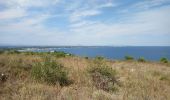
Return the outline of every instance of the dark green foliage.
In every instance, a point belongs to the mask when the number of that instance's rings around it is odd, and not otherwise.
[[[96,72],[101,74],[101,75],[105,76],[109,78],[114,78],[116,74],[116,71],[111,68],[112,67],[106,66],[101,66],[99,67],[95,67],[90,70],[90,73],[96,73]]]
[[[170,85],[170,76],[169,78],[170,74],[164,74],[160,76],[159,80],[168,82]]]
[[[66,53],[62,51],[56,51],[49,53],[57,57],[63,57],[70,56],[74,56],[72,54]]]
[[[93,66],[91,66],[88,70],[88,71],[92,77],[93,83],[96,87],[96,88],[101,89],[106,91],[110,91],[112,92],[116,90],[117,90],[115,86],[117,83],[118,85],[118,82],[116,76],[116,70],[114,70],[109,66],[106,64],[104,60],[99,59],[95,59],[94,62]]]
[[[66,57],[67,55],[67,53],[60,51],[62,52],[56,51],[53,53],[56,57]],[[68,55],[69,57],[69,54]]]
[[[135,59],[131,56],[125,56],[125,60],[133,60]]]
[[[88,57],[84,57],[86,59],[90,59]]]
[[[140,57],[138,60],[138,62],[145,62],[147,61],[143,58],[145,57]]]
[[[48,58],[46,58],[45,62],[36,63],[35,66],[33,66],[31,73],[32,77],[37,80],[39,81],[43,81],[48,83],[51,84],[56,84],[56,82],[60,82],[59,83],[61,86],[68,85],[70,82],[68,78],[68,74],[66,70],[63,65],[57,63]]]
[[[95,59],[98,60],[103,60],[105,58],[101,56],[96,56]]]
[[[73,56],[72,54],[66,53],[62,51],[56,51],[52,52],[21,52],[27,55],[38,55],[42,56],[51,55],[56,57],[60,57]]]
[[[163,63],[168,63],[168,59],[164,57],[160,59],[160,62]]]
[[[0,48],[0,54],[4,53],[9,54],[19,54],[20,52],[19,53],[18,49],[10,48]]]
[[[20,54],[20,52],[16,50],[10,49],[12,50],[5,50],[4,52],[8,54]]]
[[[35,55],[37,53],[33,52],[22,52],[26,55]]]
[[[0,50],[0,54],[3,54],[5,52],[2,50]]]
[[[161,80],[168,80],[168,77],[164,75],[165,76],[161,76],[160,79]]]

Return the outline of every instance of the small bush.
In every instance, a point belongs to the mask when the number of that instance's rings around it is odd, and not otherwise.
[[[31,73],[32,77],[37,80],[39,81],[43,81],[48,83],[51,84],[56,84],[56,82],[60,82],[59,83],[61,86],[66,85],[70,84],[69,83],[68,74],[66,70],[67,69],[64,69],[63,65],[59,64],[54,61],[50,60],[46,58],[45,62],[36,63],[35,66],[33,66]]]
[[[66,53],[62,51],[55,51],[51,53],[57,57],[63,57],[70,56],[74,56],[72,54]]]
[[[159,80],[168,82],[170,85],[170,76],[169,78],[170,74],[164,74],[160,76]]]
[[[30,52],[22,52],[26,55],[36,55],[36,53],[34,52],[28,51]]]
[[[66,53],[64,52],[55,51],[54,54],[56,57],[65,57],[66,55]]]
[[[131,56],[125,56],[125,60],[133,60],[135,59]]]
[[[166,75],[162,76],[161,75],[160,80],[169,80],[168,76],[164,76]]]
[[[138,62],[145,62],[147,61],[143,58],[145,57],[140,57],[138,60]]]
[[[163,57],[163,58],[160,59],[160,62],[163,63],[168,63],[168,59]]]
[[[96,87],[96,88],[101,89],[107,91],[112,91],[112,92],[116,90],[118,90],[114,88],[116,88],[115,85],[116,84],[118,83],[116,77],[116,71],[111,68],[111,67],[106,65],[106,63],[102,63],[96,64],[96,63],[95,61],[94,66],[90,67],[88,71],[89,71],[89,72],[92,77],[93,83]]]
[[[5,52],[7,52],[7,54],[20,54],[20,52],[16,50],[9,50]]]
[[[96,56],[95,59],[98,60],[104,60],[104,57],[100,56]]]
[[[89,59],[89,57],[84,57],[85,59]]]
[[[3,54],[5,52],[1,50],[0,49],[0,54]]]
[[[114,78],[116,74],[116,71],[111,68],[112,67],[106,66],[103,66],[99,67],[95,67],[90,70],[90,73],[96,73],[96,72],[101,74],[101,75],[105,76],[109,78]]]

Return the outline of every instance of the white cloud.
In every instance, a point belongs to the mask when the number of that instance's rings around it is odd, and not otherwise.
[[[122,42],[127,40],[119,40],[120,39],[124,39],[127,37],[131,38],[133,40],[129,40],[128,39],[128,43],[134,43],[131,41],[135,41],[144,45],[146,42],[147,41],[149,46],[150,45],[154,44],[155,46],[157,42],[158,46],[160,42],[160,44],[164,42],[165,45],[165,43],[169,45],[170,41],[166,40],[155,40],[151,39],[149,42],[149,40],[141,39],[138,37],[142,37],[143,36],[147,38],[149,36],[169,36],[170,34],[170,30],[169,25],[170,27],[170,22],[168,18],[170,18],[170,10],[169,12],[170,7],[168,6],[169,7],[164,7],[157,9],[149,10],[141,12],[136,13],[129,16],[128,15],[127,21],[123,21],[122,23],[114,23],[106,24],[108,23],[99,22],[88,25],[84,22],[83,24],[74,25],[77,26],[72,29],[73,33],[76,33],[75,37],[77,38],[73,39],[78,42],[79,41],[84,41],[89,42],[86,44],[90,44],[92,42],[90,41],[95,41],[95,43],[103,45],[106,43],[107,44],[127,44]],[[138,42],[136,38],[137,36],[139,40]],[[114,40],[117,38],[118,40]]]
[[[84,21],[77,22],[70,25],[70,28],[76,28],[88,26],[92,25],[98,22],[92,21],[82,20]]]
[[[31,16],[23,18],[16,22],[13,22],[12,20],[12,22],[1,25],[0,26],[1,31],[6,31],[6,33],[18,33],[16,32],[23,34],[43,34],[45,31],[48,36],[47,30],[49,30],[45,27],[44,26],[42,23],[43,23],[43,21],[52,16],[50,15],[38,15],[36,16],[32,16],[31,18]]]
[[[98,8],[104,8],[111,7],[115,7],[119,5],[115,3],[107,2],[109,3],[102,4],[97,7]]]
[[[51,5],[55,5],[60,2],[58,1],[60,0],[3,0],[5,1],[0,1],[0,4],[3,4],[9,7],[16,8],[21,7],[21,8],[36,7],[46,7]]]
[[[163,4],[170,3],[170,1],[168,0],[144,0],[146,1],[142,1],[138,3],[137,3],[134,5],[132,6],[135,8],[137,8],[140,9],[138,8],[143,9],[148,9],[152,7],[158,6]]]
[[[85,2],[82,1],[84,0],[79,0],[81,1],[74,1],[67,7],[65,9],[70,12],[70,11],[72,12],[68,14],[70,14],[70,18],[69,18],[71,22],[83,21],[84,19],[88,17],[100,15],[102,12],[102,8],[114,7],[118,5],[117,3],[109,1],[100,1],[96,0],[92,1],[93,0],[88,0]],[[67,6],[67,3],[66,4]]]
[[[11,19],[23,17],[27,15],[28,14],[24,11],[26,10],[18,9],[9,9],[5,10],[1,12],[0,13],[0,20],[9,19],[7,20]]]
[[[82,11],[76,11],[71,14],[70,19],[71,22],[79,21],[83,19],[84,18],[91,16],[93,16],[98,15],[102,12],[98,10],[84,10]]]
[[[132,7],[139,9],[148,8],[146,10],[142,10],[139,12],[124,13],[124,14],[119,23],[112,21],[109,15],[109,19],[104,22],[97,20],[91,20],[87,18],[97,16],[104,13],[102,8],[119,6],[117,3],[111,2],[97,2],[89,0],[87,4],[80,2],[75,1],[71,3],[69,2],[70,6],[66,7],[67,4],[64,3],[61,8],[65,8],[62,13],[51,12],[51,10],[45,13],[41,11],[37,13],[29,13],[32,11],[28,11],[27,8],[32,7],[51,7],[53,1],[51,0],[49,2],[46,0],[41,1],[39,0],[20,0],[16,1],[8,0],[8,2],[4,2],[0,1],[0,4],[4,4],[8,5],[7,9],[0,11],[0,22],[5,22],[0,24],[0,31],[1,35],[0,39],[0,43],[10,43],[14,42],[22,45],[22,41],[24,40],[23,44],[33,44],[42,45],[40,44],[47,45],[47,44],[54,45],[80,45],[78,44],[87,45],[101,45],[110,44],[108,45],[117,44],[117,45],[124,44],[133,44],[134,40],[138,44],[165,44],[170,45],[168,40],[163,41],[154,39],[150,40],[146,40],[142,38],[138,38],[143,36],[147,38],[149,36],[170,36],[170,20],[167,18],[170,18],[170,6],[165,6],[152,9],[148,9],[149,8],[158,5],[162,4],[166,0],[154,0],[141,2]],[[45,20],[57,15],[67,15],[66,18],[71,22],[66,24],[71,27],[62,30],[57,27],[53,27],[45,26],[44,23]],[[3,20],[12,20],[7,23]],[[58,22],[58,20],[56,19],[52,21]],[[60,2],[57,0],[56,4]],[[57,8],[53,9],[57,11]],[[15,20],[17,17],[19,20]],[[145,4],[147,5],[145,8]]]
[[[87,27],[81,26],[82,27],[77,27],[77,30],[87,29],[88,32],[88,29],[100,31],[104,30],[102,31],[104,32],[100,32],[106,34],[109,29],[110,31],[110,33],[121,34],[132,34],[132,33],[136,34],[145,33],[145,32],[153,34],[162,34],[167,33],[165,34],[170,34],[170,28],[168,28],[170,25],[170,20],[167,18],[170,18],[170,6],[166,6],[168,7],[157,8],[159,9],[153,9],[141,12],[136,12],[138,13],[131,14],[124,18],[127,19],[122,21],[124,22],[116,23],[111,23],[109,24],[101,22],[93,24],[94,25],[88,25]],[[95,31],[94,33],[96,33]]]

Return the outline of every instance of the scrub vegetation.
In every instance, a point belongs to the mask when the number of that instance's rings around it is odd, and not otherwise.
[[[126,60],[109,60],[99,56],[95,58],[81,57],[76,56],[62,52],[48,52],[44,53],[28,52],[20,52],[13,50],[6,50],[8,51],[1,50],[0,53],[0,100],[170,100],[170,65],[167,58],[163,58],[158,62],[151,62],[147,61],[142,57],[136,60],[132,56],[125,57]]]

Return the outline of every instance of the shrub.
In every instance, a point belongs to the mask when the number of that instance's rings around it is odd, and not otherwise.
[[[166,80],[164,81],[169,80],[168,76],[164,76],[166,75],[162,76],[161,75],[160,80]]]
[[[39,81],[48,82],[46,83],[52,84],[56,84],[56,81],[57,83],[58,81],[61,86],[66,85],[70,84],[69,83],[68,74],[66,70],[63,66],[64,65],[59,64],[54,61],[50,60],[51,59],[46,58],[45,62],[40,62],[35,64],[32,69],[31,74],[33,78]]]
[[[145,57],[140,57],[138,60],[138,62],[145,62],[147,61],[143,58]]]
[[[0,50],[0,54],[3,54],[5,52],[2,50]]]
[[[133,60],[135,59],[131,56],[125,56],[125,60]]]
[[[104,60],[104,57],[100,56],[96,56],[95,59],[98,60]]]
[[[96,87],[96,88],[101,89],[107,91],[112,91],[112,92],[116,90],[115,84],[119,83],[118,82],[116,78],[116,70],[114,70],[109,66],[106,65],[106,63],[102,63],[96,64],[96,63],[95,61],[94,66],[90,67],[88,71],[92,77],[93,83]]]
[[[166,73],[168,74],[162,74],[159,79],[159,80],[168,82],[170,85],[170,76],[169,78],[170,74],[170,73]]]
[[[24,52],[25,55],[36,55],[36,53],[35,52],[27,51],[29,52]]]
[[[8,49],[7,54],[20,54],[20,52],[16,50],[11,50],[13,49],[9,50]]]
[[[54,54],[56,57],[65,57],[66,55],[66,53],[64,52],[55,51]]]
[[[90,59],[88,57],[84,57],[86,59]]]
[[[70,56],[74,56],[72,54],[66,53],[62,51],[55,51],[51,54],[53,54],[57,57],[63,57]]]
[[[164,57],[160,59],[160,62],[164,63],[168,63],[168,59]]]

